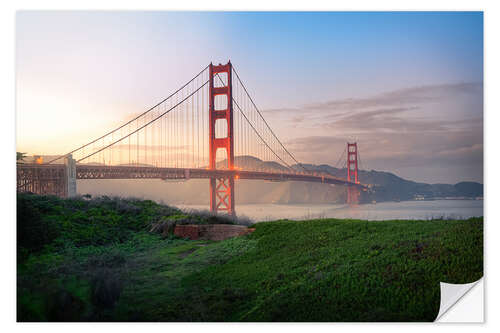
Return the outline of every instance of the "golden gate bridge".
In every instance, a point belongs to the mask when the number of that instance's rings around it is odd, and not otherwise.
[[[65,154],[44,163],[17,163],[17,191],[68,197],[76,195],[76,179],[209,179],[210,211],[235,214],[235,180],[244,179],[279,181],[304,181],[347,186],[347,203],[358,203],[360,191],[366,191],[367,187],[358,181],[358,148],[356,143],[348,143],[345,151],[347,156],[346,162],[347,174],[345,179],[334,177],[330,174],[309,170],[282,144],[260,112],[232,64],[221,65],[210,64],[172,94],[141,114],[111,131]],[[257,164],[244,157],[255,157],[265,162]]]

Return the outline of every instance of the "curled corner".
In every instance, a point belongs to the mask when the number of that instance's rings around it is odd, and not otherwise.
[[[452,284],[448,283],[440,282],[440,292],[441,296],[440,305],[440,309],[435,321],[440,321],[440,318],[446,313],[465,295],[477,284],[482,280],[482,278],[474,282],[466,284]]]

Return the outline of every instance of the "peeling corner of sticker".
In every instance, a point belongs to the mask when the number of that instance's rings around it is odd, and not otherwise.
[[[480,282],[482,282],[482,278],[474,282],[466,284],[453,284],[442,282],[440,282],[440,293],[441,295],[439,312],[434,322],[445,322],[449,320],[443,320],[443,315],[445,314],[457,304],[470,290]],[[451,320],[454,322],[458,322],[460,321]],[[478,321],[482,323],[482,320]]]

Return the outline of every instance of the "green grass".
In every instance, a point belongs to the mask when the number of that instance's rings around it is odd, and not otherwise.
[[[47,204],[47,197],[28,196],[32,206],[23,204],[25,219],[39,218],[41,227],[22,227],[18,229],[33,239],[36,246],[18,241],[18,283],[18,320],[23,321],[372,321],[433,321],[438,314],[440,298],[439,282],[469,283],[483,276],[483,218],[465,220],[401,221],[369,221],[326,219],[307,221],[276,221],[257,224],[253,234],[220,242],[190,241],[148,232],[148,228],[158,220],[181,214],[178,210],[151,202],[137,201],[131,205],[141,208],[132,212],[118,210],[123,204],[112,204],[116,199],[89,201],[75,199],[68,205],[69,200],[52,199],[62,208],[55,211],[40,209],[41,202]],[[28,232],[38,232],[48,225],[55,230],[36,238]],[[37,207],[38,213],[31,213],[32,207]]]

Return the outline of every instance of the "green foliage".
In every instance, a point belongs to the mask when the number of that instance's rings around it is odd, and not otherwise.
[[[256,230],[248,239],[257,242],[257,246],[226,264],[205,269],[186,278],[184,282],[190,285],[190,292],[174,305],[180,313],[187,313],[185,317],[171,319],[195,321],[205,318],[214,321],[433,321],[438,313],[440,300],[439,282],[458,283],[467,283],[475,281],[483,275],[483,228],[482,219],[472,219],[464,221],[387,221],[379,222],[330,219],[298,222],[294,221],[280,221],[256,224]],[[191,304],[196,301],[208,305],[199,312],[192,308]]]
[[[33,200],[33,196],[27,195],[19,195],[17,203],[17,233],[18,257],[21,261],[31,252],[38,252],[46,245],[53,241],[60,233],[60,226],[53,223],[44,216],[49,212],[55,213],[56,209],[47,205],[45,200]]]
[[[256,231],[250,235],[217,242],[184,240],[148,232],[152,225],[169,221],[180,223],[187,220],[205,223],[212,219],[203,214],[195,215],[145,200],[109,198],[80,198],[63,200],[53,197],[19,195],[18,200],[18,251],[23,253],[23,259],[18,261],[18,321],[343,321],[433,321],[438,313],[440,297],[439,282],[469,283],[483,276],[483,218],[455,221],[450,220],[414,221],[369,221],[329,219],[306,221],[278,221],[255,224]]]
[[[85,200],[81,198],[74,198],[65,200],[52,196],[40,196],[29,194],[18,194],[17,200],[18,246],[19,251],[24,259],[28,254],[40,252],[44,247],[52,251],[67,247],[100,246],[123,242],[131,238],[136,232],[149,229],[152,223],[166,216],[172,216],[180,213],[179,209],[157,204],[152,201],[131,199],[111,198],[105,196],[90,200]]]
[[[26,157],[26,153],[18,152],[16,152],[16,161],[18,162],[22,162],[25,157]]]

